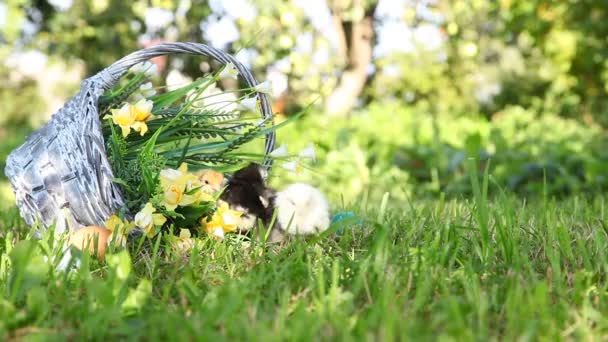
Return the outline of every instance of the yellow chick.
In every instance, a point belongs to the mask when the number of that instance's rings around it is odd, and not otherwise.
[[[224,175],[220,172],[213,170],[200,170],[195,174],[203,185],[202,188],[203,191],[212,194],[218,192],[221,188],[224,181]]]

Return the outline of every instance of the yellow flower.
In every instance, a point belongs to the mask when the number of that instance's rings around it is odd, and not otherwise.
[[[106,228],[111,231],[115,231],[122,230],[125,228],[126,225],[127,224],[116,215],[112,215],[106,220],[105,225]]]
[[[186,183],[185,193],[184,197],[182,201],[182,205],[197,204],[203,201],[213,201],[213,196],[203,191],[203,184],[197,176],[192,174],[188,174],[185,179]]]
[[[169,183],[173,183],[179,181],[187,172],[187,164],[184,163],[183,162],[177,170],[173,169],[165,169],[161,171],[160,176],[161,184],[165,183],[165,184]]]
[[[115,241],[115,243],[122,246],[126,246],[127,235],[134,227],[135,225],[126,221],[121,220],[117,215],[111,215],[105,223],[105,227],[112,232],[107,241]]]
[[[180,234],[177,240],[176,247],[180,249],[181,250],[188,251],[192,249],[194,245],[194,241],[191,237],[191,232],[187,229],[182,229],[184,228],[180,229]]]
[[[193,204],[198,204],[201,192],[200,190],[201,184],[195,175],[185,172],[184,172],[182,176],[182,181],[185,185],[185,190],[183,198],[180,205],[185,206]]]
[[[137,226],[143,230],[150,239],[155,236],[157,232],[156,228],[161,226],[165,223],[167,219],[161,214],[155,213],[156,209],[152,205],[151,203],[147,203],[141,211],[136,214],[134,222]]]
[[[133,130],[140,133],[140,136],[146,135],[144,134],[147,133],[148,129],[148,127],[146,123],[142,121],[136,121],[132,126]]]
[[[121,127],[123,138],[129,135],[131,128],[142,136],[149,130],[145,121],[149,121],[152,117],[151,110],[153,106],[153,102],[145,99],[142,99],[134,104],[125,104],[119,109],[111,109],[112,114],[104,117],[105,118],[112,118],[114,124]]]
[[[163,190],[163,199],[162,203],[167,210],[174,210],[181,203],[184,196],[186,183],[184,177],[187,172],[187,164],[182,164],[178,170],[170,169],[162,170],[160,174],[160,183]]]
[[[145,122],[151,119],[152,115],[151,111],[153,106],[153,102],[145,99],[141,99],[136,103],[130,106],[131,115],[135,117],[136,122],[130,126],[137,132],[139,132],[142,137],[148,130],[147,124]]]
[[[135,116],[135,121],[148,121],[152,115],[151,111],[153,106],[153,102],[145,99],[141,99],[136,103],[130,106],[130,109]]]
[[[167,210],[175,210],[181,202],[184,195],[184,189],[178,184],[171,184],[166,188],[164,192],[163,203]]]
[[[207,233],[220,239],[224,237],[224,233],[236,230],[241,217],[243,213],[241,212],[230,209],[228,204],[223,201],[218,201],[219,206],[213,215],[210,220],[202,218],[201,223]]]
[[[130,104],[125,104],[119,109],[111,109],[111,115],[107,115],[103,118],[111,118],[114,124],[120,126],[122,130],[123,137],[127,137],[130,132],[131,127],[135,123],[136,119],[136,113],[133,113],[130,109]]]
[[[209,201],[214,200],[212,196],[201,190],[202,184],[196,175],[187,172],[187,164],[183,163],[177,170],[171,169],[162,170],[160,174],[160,180],[161,186],[164,192],[163,199],[163,205],[169,210],[174,210],[178,206],[185,206],[193,204],[197,204],[202,201]]]
[[[201,248],[200,241],[194,238],[192,238],[189,229],[181,228],[179,236],[169,235],[168,234],[167,238],[173,251],[179,254],[184,254],[192,250],[196,245],[199,249]]]

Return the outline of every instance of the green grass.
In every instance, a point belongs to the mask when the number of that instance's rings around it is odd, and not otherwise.
[[[13,210],[2,214],[0,246],[0,339],[40,338],[46,340],[265,340],[411,340],[443,338],[460,340],[525,339],[598,339],[608,337],[608,287],[606,281],[608,245],[604,197],[587,199],[575,197],[561,202],[543,199],[527,202],[508,195],[486,201],[482,188],[476,199],[409,203],[383,211],[372,205],[367,208],[351,208],[364,216],[363,226],[349,226],[338,239],[334,231],[313,239],[297,239],[280,248],[266,248],[259,244],[245,244],[233,238],[220,242],[205,239],[201,250],[186,258],[166,253],[153,258],[153,246],[133,254],[133,270],[129,273],[130,259],[85,263],[79,271],[67,276],[45,268],[38,258],[24,256],[27,246],[20,246],[17,252],[9,250],[28,232]],[[123,306],[130,290],[131,307]],[[152,293],[146,298],[148,283]]]

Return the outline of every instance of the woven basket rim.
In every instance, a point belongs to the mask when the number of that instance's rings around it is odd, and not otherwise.
[[[112,181],[114,177],[105,146],[99,115],[98,99],[106,91],[115,85],[132,66],[158,56],[173,54],[185,54],[206,56],[224,65],[232,63],[239,72],[239,76],[252,88],[259,83],[247,68],[234,57],[223,51],[203,44],[191,42],[172,42],[159,44],[130,53],[93,76],[82,80],[80,91],[63,105],[45,125],[30,135],[22,145],[13,150],[7,158],[5,172],[11,183],[21,215],[30,226],[39,221],[45,229],[56,223],[56,232],[91,225],[102,225],[108,217],[117,211],[125,209],[124,197],[117,184]],[[276,135],[273,129],[266,134],[263,165],[268,172],[272,166],[272,159],[269,155],[274,148]],[[273,114],[266,93],[255,92],[260,101],[260,109],[263,121],[274,125]],[[132,213],[127,213],[127,217],[132,217]]]

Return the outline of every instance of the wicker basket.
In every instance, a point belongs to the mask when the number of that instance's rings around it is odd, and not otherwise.
[[[233,63],[243,80],[250,86],[255,86],[257,82],[250,72],[232,56],[220,50],[199,43],[164,43],[129,54],[95,75],[83,81],[79,92],[54,114],[48,123],[28,137],[25,143],[12,152],[7,159],[5,172],[11,183],[21,215],[30,226],[38,222],[46,229],[55,223],[55,232],[59,233],[90,225],[102,225],[108,217],[124,207],[123,195],[117,185],[112,182],[113,173],[106,154],[97,105],[99,97],[116,83],[132,66],[157,56],[180,53],[211,57],[222,64]],[[261,105],[261,113],[264,120],[272,123],[272,111],[267,97],[263,93],[258,93]],[[268,170],[273,162],[267,155],[274,148],[275,136],[273,131],[266,135],[264,165]]]

